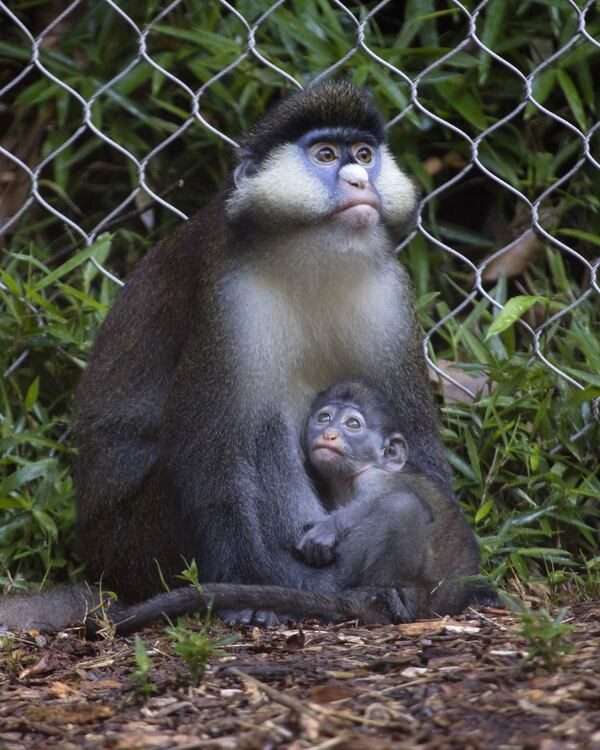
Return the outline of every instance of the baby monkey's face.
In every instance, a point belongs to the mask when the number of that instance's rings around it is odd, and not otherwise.
[[[311,413],[305,430],[305,448],[308,460],[315,470],[325,478],[337,479],[352,478],[380,463],[385,449],[383,437],[374,425],[369,423],[365,414],[353,404],[348,403],[330,402]]]

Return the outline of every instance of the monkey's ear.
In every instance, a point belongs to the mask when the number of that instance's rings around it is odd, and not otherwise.
[[[239,188],[241,184],[245,179],[254,176],[258,171],[258,166],[252,154],[248,151],[240,151],[238,164],[234,171],[233,178],[234,176],[234,182],[237,188]]]
[[[398,471],[402,470],[406,463],[408,458],[408,450],[406,442],[403,436],[399,433],[394,433],[384,442],[383,457],[382,461],[385,469],[389,471]]]

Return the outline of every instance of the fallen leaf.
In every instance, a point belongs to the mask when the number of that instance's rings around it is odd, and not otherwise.
[[[482,276],[483,282],[496,282],[502,274],[509,278],[520,275],[526,270],[536,257],[542,245],[539,239],[533,230],[529,229],[507,250],[489,263],[484,269]]]
[[[340,633],[338,636],[338,641],[342,643],[346,643],[356,645],[365,645],[365,640],[358,636],[344,634]]]
[[[37,663],[21,671],[19,675],[19,680],[24,680],[29,677],[52,671],[57,667],[55,661],[51,658],[50,654],[46,653],[39,659]]]
[[[441,359],[436,361],[436,365],[442,373],[441,375],[429,365],[429,377],[432,382],[438,384],[446,401],[452,402],[471,403],[480,392],[488,396],[490,388],[489,379],[486,375],[474,376],[470,375],[455,362]],[[469,390],[471,396],[454,383],[444,377],[444,375],[453,379]]]
[[[401,624],[396,626],[397,631],[404,636],[417,636],[429,632],[434,632],[445,628],[477,626],[473,623],[464,623],[446,618],[439,618],[432,620],[423,620],[410,623]]]
[[[472,634],[479,633],[481,629],[480,627],[468,625],[446,625],[445,628],[448,632],[459,633],[470,633]]]
[[[72,688],[64,683],[57,681],[51,683],[49,691],[54,696],[58,698],[64,698],[68,696],[76,693],[77,691]]]
[[[102,719],[107,719],[113,715],[113,710],[110,706],[92,703],[50,704],[27,707],[25,713],[28,719],[32,721],[54,724],[83,724]]]
[[[424,675],[430,670],[424,667],[408,667],[400,672],[401,675],[407,678],[413,679]]]
[[[96,680],[88,680],[81,682],[79,686],[81,691],[86,693],[99,692],[115,689],[119,689],[124,687],[124,683],[113,679],[100,679]]]
[[[314,703],[321,704],[328,703],[352,697],[357,695],[358,691],[347,684],[331,680],[320,685],[315,686],[309,690],[309,700]]]

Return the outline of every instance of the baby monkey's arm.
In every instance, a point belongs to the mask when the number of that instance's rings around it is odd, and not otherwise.
[[[338,542],[346,536],[351,529],[359,525],[361,521],[371,510],[372,502],[358,499],[353,501],[348,505],[335,510],[328,516],[315,524],[305,532],[297,546],[297,550],[304,561],[314,567],[323,567],[330,564],[335,558],[335,549]],[[382,518],[382,523],[385,524],[385,518]]]

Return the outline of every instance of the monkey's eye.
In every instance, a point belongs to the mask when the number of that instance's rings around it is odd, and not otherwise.
[[[311,154],[314,160],[319,163],[327,164],[335,162],[338,159],[336,151],[333,146],[325,144],[316,144]]]
[[[325,412],[320,412],[317,417],[317,422],[323,424],[325,424],[331,422],[331,416],[329,412],[323,411]]]
[[[373,160],[374,154],[373,149],[369,146],[365,144],[358,144],[353,147],[353,152],[356,159],[361,163],[366,164],[370,164]]]
[[[360,421],[355,417],[349,417],[344,421],[345,426],[352,430],[357,430],[361,429],[362,425]]]

